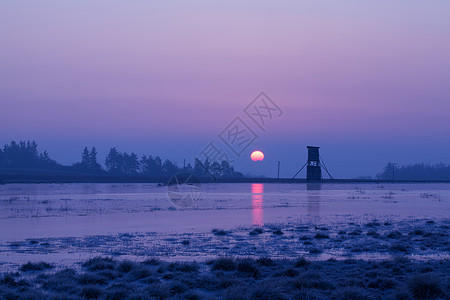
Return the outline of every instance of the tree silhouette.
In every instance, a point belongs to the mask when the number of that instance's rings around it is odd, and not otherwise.
[[[90,160],[89,151],[87,147],[85,147],[82,153],[82,157],[80,165],[81,168],[86,170],[90,169]]]
[[[95,147],[92,147],[90,152],[89,153],[89,169],[94,170],[99,170],[101,169],[101,165],[97,162],[97,152]]]
[[[108,154],[105,160],[105,164],[107,171],[114,174],[118,174],[122,173],[123,156],[118,151],[115,147],[114,147],[110,149]]]
[[[122,162],[123,162],[122,169],[122,173],[126,175],[135,175],[138,173],[139,167],[138,157],[135,153],[131,153],[130,155],[126,153],[124,153]]]
[[[155,159],[155,174],[156,176],[160,176],[164,175],[162,173],[163,168],[162,165],[162,161],[160,157],[158,156],[156,156]]]
[[[189,173],[193,173],[194,170],[193,169],[192,165],[189,163],[188,163],[185,169],[185,171]]]
[[[151,155],[148,156],[144,155],[143,156],[140,162],[141,169],[141,173],[144,175],[149,176],[153,176],[158,177],[156,176],[161,176],[160,171],[160,167],[158,164],[156,159]],[[160,163],[160,158],[159,161]]]
[[[211,163],[207,160],[203,162],[195,158],[193,167],[190,162],[183,168],[178,167],[174,162],[168,159],[162,160],[160,156],[145,155],[139,160],[137,155],[133,152],[130,154],[120,152],[114,147],[109,150],[105,160],[106,171],[112,175],[131,176],[170,177],[180,172],[184,172],[193,173],[196,177],[203,178],[224,178],[243,177],[242,173],[235,172],[233,167],[227,161],[217,162],[215,161]],[[38,152],[38,147],[35,141],[22,141],[18,142],[13,141],[9,144],[6,144],[0,151],[0,168],[4,169],[13,168],[33,169],[74,171],[86,173],[101,174],[103,170],[97,159],[98,154],[95,146],[89,151],[88,147],[84,147],[81,156],[81,162],[76,163],[71,166],[63,166],[51,159],[49,153],[45,151],[41,153]]]
[[[163,171],[163,175],[168,177],[176,175],[176,174],[182,170],[179,168],[173,163],[170,160],[166,159],[162,167]]]
[[[0,168],[60,168],[61,166],[49,157],[49,154],[45,151],[39,155],[38,149],[38,145],[35,141],[29,142],[31,141],[19,141],[19,144],[13,141],[9,144],[4,145],[3,150],[0,149]]]
[[[388,163],[381,173],[377,175],[377,178],[385,180],[392,180],[393,178],[396,180],[423,180],[427,181],[440,180],[450,180],[450,166],[441,163],[437,164],[423,164],[425,163],[400,166],[396,166],[392,163]]]

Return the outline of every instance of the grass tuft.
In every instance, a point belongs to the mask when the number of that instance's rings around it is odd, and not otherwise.
[[[355,300],[365,300],[372,299],[372,297],[363,289],[359,287],[353,286],[349,287],[345,287],[335,290],[335,291],[332,296],[331,299],[338,300],[350,300],[348,299]]]
[[[29,262],[21,266],[20,270],[24,272],[33,271],[40,271],[50,269],[54,267],[52,265],[45,262],[41,262],[35,263]]]
[[[9,286],[17,286],[17,283],[14,278],[11,274],[5,274],[1,280],[0,281],[0,285]]]
[[[170,263],[169,266],[169,271],[177,271],[185,273],[197,272],[199,269],[199,265],[195,262],[177,262],[173,263]]]
[[[231,258],[226,257],[222,257],[213,261],[212,268],[212,269],[217,270],[228,271],[232,271],[236,269],[236,265],[235,261]]]
[[[262,266],[273,266],[275,265],[274,261],[270,258],[266,257],[261,257],[263,258],[259,258],[255,261]]]
[[[87,286],[82,289],[81,293],[80,293],[83,298],[92,299],[97,299],[101,297],[103,293],[103,290],[100,288],[96,286]]]
[[[250,259],[243,259],[238,262],[237,269],[239,272],[245,275],[247,275],[251,277],[257,277],[260,275],[260,271],[257,265],[254,260]]]
[[[255,236],[256,235],[262,234],[264,232],[262,228],[257,228],[253,229],[253,230],[249,232],[249,235]]]
[[[318,254],[322,253],[322,250],[318,248],[312,247],[314,248],[309,249],[309,253],[312,254]]]
[[[219,236],[224,236],[229,234],[228,232],[222,229],[213,229],[212,232],[214,235]]]
[[[156,266],[162,264],[162,261],[158,259],[154,258],[151,258],[146,260],[142,263],[145,265],[147,265]]]
[[[123,260],[125,261],[120,262],[118,266],[117,265],[117,270],[122,273],[128,273],[135,267],[135,263],[127,260]]]
[[[80,284],[87,285],[103,285],[107,283],[107,278],[106,278],[103,276],[93,273],[83,273],[78,277],[78,281]]]
[[[314,237],[314,238],[319,239],[328,239],[329,237],[329,235],[321,232],[318,232]]]
[[[113,259],[106,257],[94,257],[83,263],[83,267],[84,267],[90,271],[96,271],[109,269],[112,270],[115,268],[116,263]]]
[[[391,231],[388,235],[387,233],[387,237],[393,239],[397,239],[401,237],[402,237],[402,233],[399,232],[399,231],[393,230],[395,231]]]
[[[278,229],[272,232],[274,233],[272,234],[277,235],[283,235],[284,234],[282,230],[280,229]]]
[[[305,257],[301,257],[296,261],[295,266],[296,267],[304,267],[310,264],[311,263],[304,258]]]
[[[426,273],[428,274],[422,274],[414,276],[410,281],[408,285],[409,289],[412,293],[416,299],[426,299],[435,298],[441,296],[442,292],[442,289],[439,281],[434,274]]]

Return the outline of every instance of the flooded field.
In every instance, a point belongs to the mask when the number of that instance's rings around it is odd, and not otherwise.
[[[420,260],[449,258],[450,198],[450,184],[253,184],[247,183],[225,184],[203,184],[193,190],[189,185],[179,192],[192,198],[191,205],[182,205],[166,187],[153,184],[12,184],[0,186],[0,268],[7,269],[28,261],[42,260],[70,265],[96,255],[106,255],[140,260],[153,256],[173,260],[202,260],[219,255],[290,258],[306,255],[312,259],[345,258],[382,259],[394,255],[403,255]]]

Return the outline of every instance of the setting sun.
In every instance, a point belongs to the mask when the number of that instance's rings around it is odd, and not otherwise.
[[[252,152],[251,156],[250,156],[253,161],[262,161],[264,158],[264,154],[260,151],[255,151],[253,152]]]

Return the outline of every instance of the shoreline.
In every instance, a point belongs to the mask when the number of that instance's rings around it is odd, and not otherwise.
[[[60,173],[40,173],[36,174],[30,173],[0,173],[0,185],[5,184],[31,184],[72,183],[154,183],[163,185],[167,185],[173,177],[159,177],[137,176],[126,176],[103,174],[98,175],[94,174],[73,174],[64,172]],[[298,178],[294,179],[290,178],[251,177],[237,178],[221,178],[213,179],[209,177],[201,177],[197,178],[200,183],[273,183],[288,184],[292,183],[313,184],[341,184],[362,183],[375,184],[404,183],[450,183],[450,180],[398,180],[370,179],[353,179],[349,178],[323,179],[318,181],[308,180],[304,178]]]
[[[170,261],[189,261],[194,260],[203,261],[215,256],[225,256],[239,258],[248,258],[269,257],[273,259],[292,259],[301,255],[310,261],[343,260],[354,259],[370,261],[383,260],[398,257],[414,261],[450,261],[450,219],[433,220],[429,219],[407,219],[395,221],[389,218],[384,219],[358,220],[352,218],[335,222],[310,221],[268,224],[261,226],[218,227],[213,229],[174,231],[130,231],[105,234],[72,236],[68,234],[58,237],[25,237],[5,240],[0,243],[0,251],[3,257],[0,262],[0,271],[10,271],[29,261],[34,263],[42,260],[63,266],[70,267],[92,256],[105,256],[136,261],[141,261],[147,257],[155,257]]]

